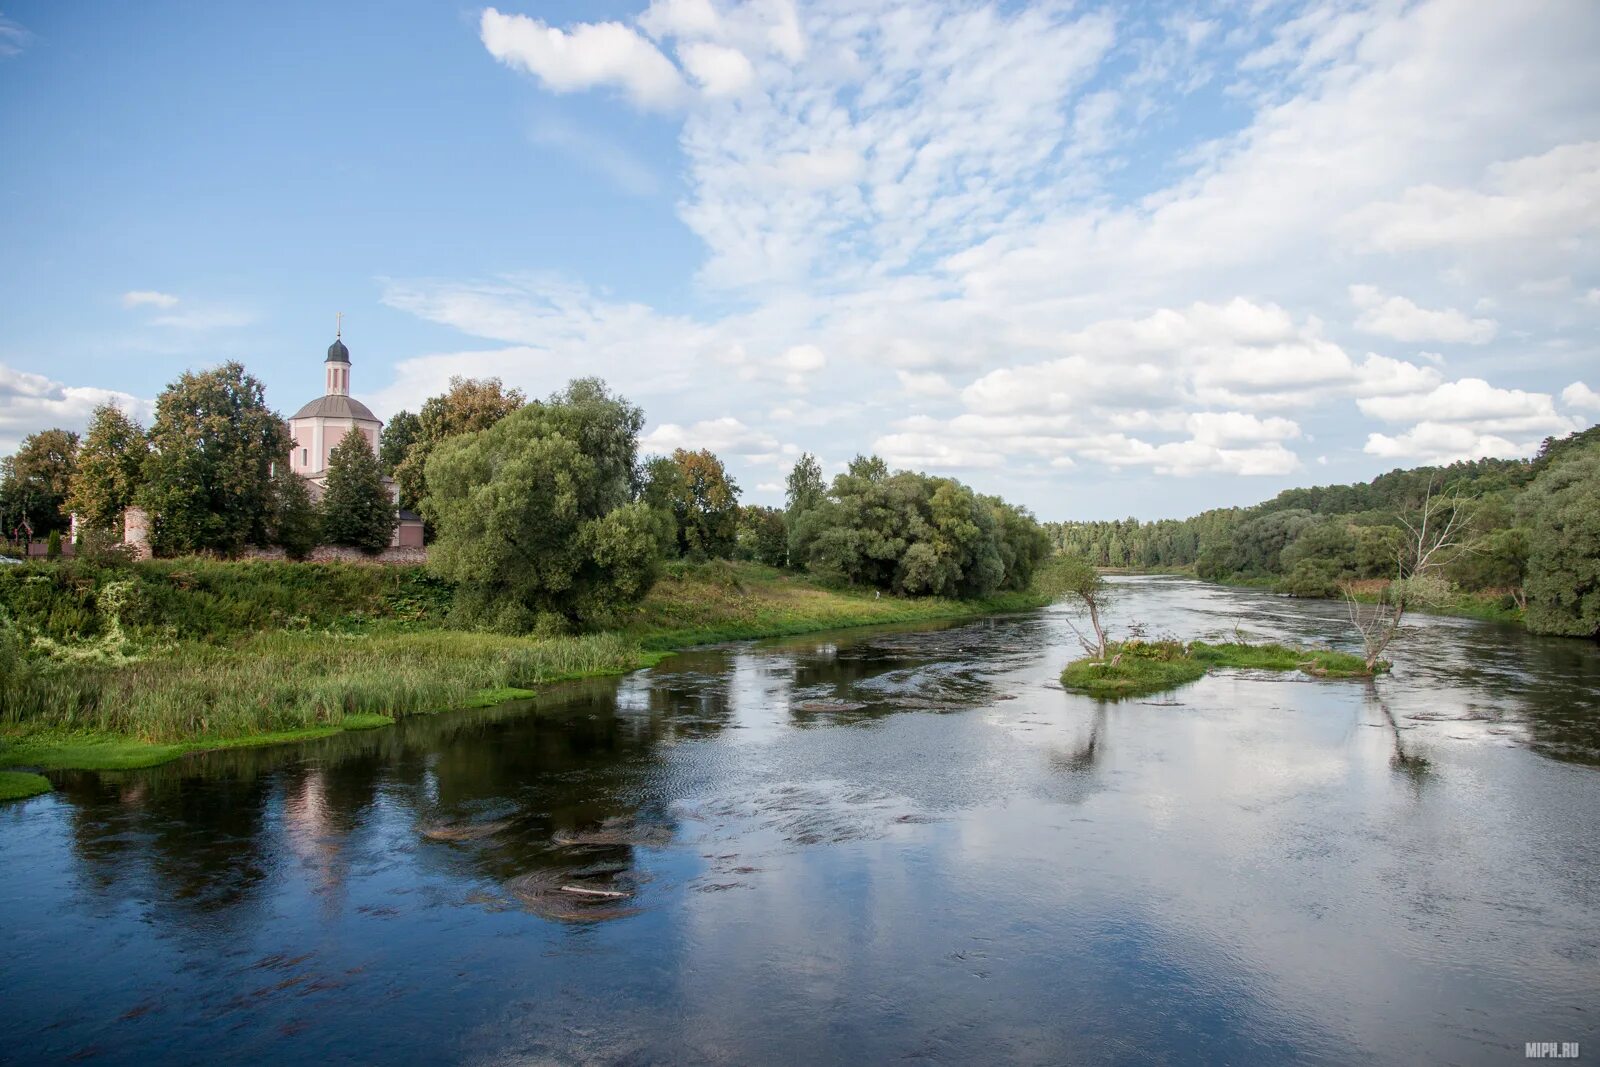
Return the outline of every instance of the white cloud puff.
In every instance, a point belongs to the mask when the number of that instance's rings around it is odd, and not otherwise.
[[[1427,342],[1431,341],[1482,344],[1492,341],[1498,331],[1495,320],[1482,318],[1474,319],[1455,309],[1431,310],[1422,308],[1404,297],[1383,294],[1376,287],[1368,285],[1352,285],[1349,290],[1352,301],[1361,312],[1354,325],[1364,332],[1382,335],[1404,342]]]
[[[0,454],[14,451],[21,439],[30,433],[49,427],[59,427],[76,431],[83,431],[95,407],[110,403],[140,420],[148,420],[153,410],[153,403],[122,392],[98,388],[71,386],[37,374],[21,371],[0,363]]]
[[[715,98],[737,96],[751,86],[755,79],[755,70],[748,58],[737,49],[707,42],[694,42],[680,46],[677,52],[684,67],[700,85],[707,96]]]
[[[179,298],[167,293],[151,290],[135,290],[124,293],[121,298],[121,304],[124,308],[131,309],[141,307],[171,308],[179,303]]]
[[[503,14],[491,7],[480,15],[480,39],[489,53],[504,64],[532,73],[554,92],[568,92],[602,86],[618,87],[636,104],[645,108],[673,108],[683,103],[688,90],[678,69],[650,41],[628,26],[615,22],[580,24],[565,32],[528,16]]]
[[[1600,411],[1600,393],[1591,388],[1585,382],[1576,381],[1565,387],[1560,395],[1564,405],[1569,408],[1592,411]]]

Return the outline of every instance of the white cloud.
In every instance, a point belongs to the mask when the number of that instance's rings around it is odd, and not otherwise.
[[[0,454],[13,452],[24,436],[52,426],[82,432],[94,409],[104,404],[112,404],[136,418],[147,421],[153,410],[153,403],[122,392],[98,388],[71,386],[37,374],[22,371],[0,363]]]
[[[610,22],[576,25],[569,33],[527,16],[502,14],[492,7],[483,10],[480,20],[480,37],[487,51],[502,63],[532,73],[554,92],[569,92],[601,86],[619,87],[637,106],[656,109],[676,107],[684,102],[688,90],[677,68],[650,41],[622,23]]]
[[[942,472],[965,469],[1000,467],[1006,458],[1000,451],[972,446],[971,442],[958,443],[940,435],[925,433],[897,433],[878,437],[873,444],[873,450],[887,461],[891,467]]]
[[[1401,397],[1382,396],[1361,398],[1356,402],[1363,414],[1388,422],[1470,423],[1480,432],[1509,433],[1564,433],[1579,428],[1575,420],[1559,415],[1549,394],[1494,387],[1483,379],[1466,378],[1442,384],[1426,394]]]
[[[1197,442],[1216,446],[1264,442],[1278,442],[1299,437],[1302,431],[1295,421],[1279,417],[1260,418],[1250,414],[1238,412],[1198,412],[1187,417],[1186,426]]]
[[[1561,394],[1562,401],[1565,407],[1593,411],[1600,411],[1600,394],[1583,382],[1575,381],[1564,388]]]
[[[669,423],[655,427],[640,440],[640,449],[642,454],[669,453],[680,448],[690,450],[708,449],[722,457],[736,455],[748,458],[778,454],[783,450],[778,440],[766,432],[749,427],[735,417],[727,416],[722,418],[700,421],[688,426]]]
[[[699,84],[707,95],[714,98],[737,96],[746,90],[755,80],[754,68],[747,57],[737,49],[705,42],[694,42],[679,46],[678,53],[684,67]]]
[[[136,290],[124,293],[121,298],[122,307],[130,309],[147,306],[161,308],[171,308],[179,303],[179,298],[167,293],[150,290]]]
[[[657,38],[676,37],[688,39],[718,37],[723,31],[723,23],[710,0],[653,0],[649,7],[639,20],[641,27],[652,36]]]
[[[1469,426],[1430,422],[1423,422],[1394,437],[1377,432],[1370,434],[1364,449],[1366,453],[1387,459],[1426,464],[1446,464],[1458,461],[1485,458],[1514,458],[1531,456],[1541,443],[1538,439],[1526,440],[1519,443],[1498,435],[1481,433]]]
[[[33,40],[33,34],[18,23],[0,14],[0,59],[13,57],[21,53]]]
[[[908,396],[928,397],[933,398],[954,396],[957,391],[953,384],[943,375],[934,372],[920,373],[897,369],[896,376],[902,388]]]
[[[1431,310],[1422,308],[1404,297],[1386,296],[1372,285],[1352,285],[1349,289],[1351,300],[1361,312],[1355,324],[1362,331],[1381,335],[1405,342],[1423,342],[1432,341],[1483,344],[1494,339],[1498,324],[1492,319],[1474,319],[1455,309]]]
[[[563,282],[394,283],[386,302],[514,346],[487,360],[532,382],[582,365],[658,398],[677,426],[758,410],[787,426],[828,426],[828,441],[842,455],[877,440],[898,454],[1020,479],[1087,462],[1162,472],[1291,474],[1294,444],[1315,434],[1320,455],[1360,450],[1371,418],[1400,427],[1365,444],[1374,457],[1514,448],[1563,424],[1550,394],[1573,374],[1544,353],[1572,353],[1592,326],[1583,297],[1552,313],[1561,278],[1590,283],[1600,270],[1594,215],[1600,91],[1600,11],[1583,0],[1491,5],[1449,0],[1358,7],[1257,5],[1202,18],[1142,19],[1045,3],[813,0],[799,8],[770,0],[656,0],[636,22],[603,39],[501,15],[559,55],[502,45],[497,57],[535,72],[556,90],[607,86],[681,106],[685,225],[705,244],[695,313],[665,311]],[[1214,83],[1247,117],[1207,142],[1171,122],[1177,98]],[[1471,365],[1523,390],[1498,390],[1473,377],[1447,384],[1437,354],[1368,352],[1364,333],[1401,342],[1481,345]],[[476,353],[413,360],[405,375],[478,372]],[[641,91],[609,54],[641,48],[660,85]],[[729,58],[729,49],[750,66],[720,80],[690,56]],[[797,348],[827,353],[826,367],[790,365]],[[931,398],[955,414],[923,422]]]
[[[1345,220],[1345,230],[1365,245],[1389,252],[1449,246],[1462,247],[1566,239],[1600,227],[1600,140],[1558,146],[1542,154],[1489,165],[1480,188],[1450,187],[1428,184],[1409,187],[1398,201],[1375,203],[1353,211]]]

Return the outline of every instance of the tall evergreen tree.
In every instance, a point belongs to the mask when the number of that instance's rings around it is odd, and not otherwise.
[[[273,543],[281,547],[291,559],[302,560],[319,543],[321,536],[321,523],[318,511],[312,501],[305,480],[291,471],[288,464],[280,463],[275,468],[272,487],[273,494],[270,536]]]
[[[143,465],[143,482],[135,498],[152,516],[152,546],[161,556],[204,550],[236,555],[246,544],[266,545],[272,505],[272,468],[287,458],[292,444],[284,419],[266,406],[262,384],[233,360],[208,372],[185,372],[159,396],[150,433],[151,452]]]
[[[325,489],[320,510],[323,539],[328,543],[359,548],[369,552],[377,552],[390,545],[397,518],[394,504],[384,484],[378,461],[365,434],[353,428],[330,454]]]
[[[103,405],[95,409],[86,435],[79,449],[77,470],[66,505],[66,511],[77,515],[81,524],[96,530],[118,530],[123,513],[133,502],[142,478],[143,466],[149,454],[148,440],[142,427],[115,406]]]

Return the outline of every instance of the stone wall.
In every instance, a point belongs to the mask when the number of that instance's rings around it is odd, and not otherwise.
[[[427,563],[427,549],[421,546],[389,547],[376,554],[369,554],[358,549],[343,546],[323,545],[315,547],[305,559],[309,562],[343,562],[377,564],[402,564],[413,565]],[[240,558],[264,560],[283,560],[287,557],[281,547],[267,548],[247,548]]]

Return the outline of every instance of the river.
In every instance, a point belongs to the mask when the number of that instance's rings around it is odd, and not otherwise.
[[[956,626],[846,632],[688,652],[623,678],[555,688],[536,701],[428,718],[306,745],[204,756],[143,772],[58,775],[53,795],[0,807],[0,1059],[11,1061],[509,1063],[1508,1063],[1531,1041],[1577,1041],[1592,1059],[1600,1043],[1600,650],[1475,621],[1416,617],[1378,684],[1225,671],[1169,695],[1108,705],[1061,691],[1056,675],[1076,650],[1062,608]],[[1120,579],[1111,619],[1188,637],[1231,635],[1350,645],[1342,607],[1167,578]]]

